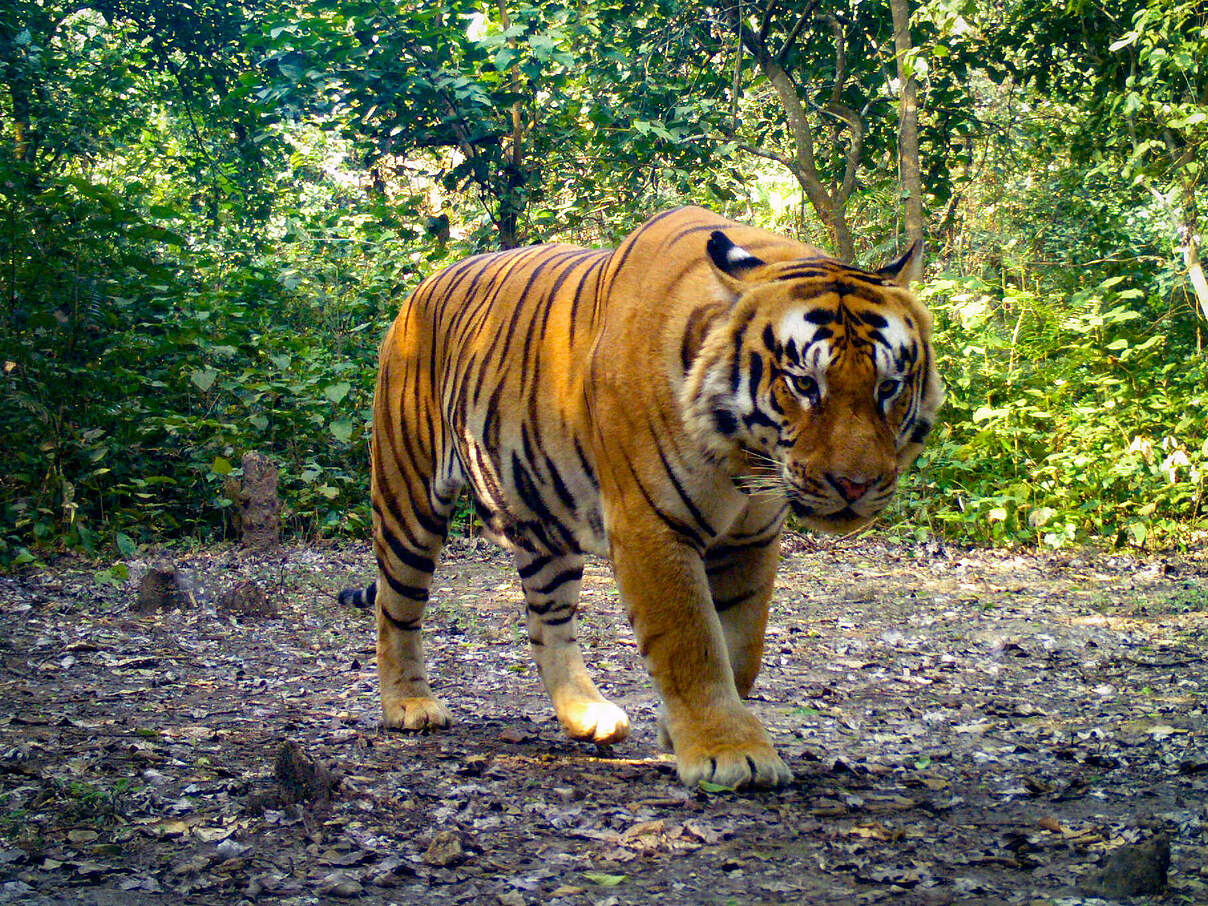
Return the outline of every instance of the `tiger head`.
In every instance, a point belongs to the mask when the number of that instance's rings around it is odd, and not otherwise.
[[[714,231],[706,247],[720,292],[688,330],[700,335],[681,398],[689,429],[714,458],[727,462],[738,488],[747,494],[784,496],[810,529],[844,533],[865,526],[886,506],[896,487],[898,475],[915,461],[945,396],[930,347],[931,316],[907,288],[921,269],[921,243],[882,269],[869,273],[821,256],[769,263],[736,246],[722,231]]]

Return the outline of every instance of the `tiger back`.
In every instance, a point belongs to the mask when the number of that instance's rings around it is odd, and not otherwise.
[[[879,272],[841,265],[810,247],[693,207],[654,216],[613,251],[550,245],[477,256],[425,279],[404,304],[381,345],[371,450],[378,654],[384,724],[399,729],[439,729],[452,717],[429,687],[419,632],[431,578],[459,490],[468,486],[488,536],[512,551],[523,587],[531,649],[559,720],[569,736],[605,745],[628,735],[627,715],[601,696],[587,673],[576,638],[575,615],[585,553],[610,557],[642,656],[665,704],[662,728],[685,782],[780,784],[792,777],[759,722],[742,702],[757,677],[777,561],[780,529],[790,507],[815,529],[845,532],[867,523],[882,509],[930,430],[943,394],[930,349],[930,317],[906,288],[918,265],[918,248]]]

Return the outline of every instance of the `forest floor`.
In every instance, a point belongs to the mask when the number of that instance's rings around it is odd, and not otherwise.
[[[336,592],[371,577],[369,555],[360,547],[291,547],[264,558],[221,547],[175,555],[194,578],[198,602],[189,609],[141,615],[130,610],[143,562],[130,561],[126,585],[107,584],[75,560],[0,580],[0,903],[169,904],[358,902],[364,904],[796,904],[1093,903],[1167,885],[1132,902],[1208,904],[1208,556],[1137,557],[1103,552],[1047,553],[897,547],[877,540],[826,542],[789,536],[772,613],[765,662],[753,702],[797,780],[781,791],[683,789],[655,737],[656,703],[606,563],[591,562],[585,577],[580,638],[602,690],[628,710],[634,734],[607,752],[563,738],[538,680],[523,633],[519,586],[507,557],[474,541],[453,542],[436,577],[426,633],[430,670],[457,723],[439,735],[386,734],[379,727],[371,613],[339,607]],[[338,772],[334,793],[290,803],[300,773],[273,769],[287,740]],[[276,618],[231,617],[213,606],[224,589],[249,577],[268,590]]]

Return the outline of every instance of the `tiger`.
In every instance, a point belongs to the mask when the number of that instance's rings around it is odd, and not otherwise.
[[[630,720],[621,708],[604,698],[589,675],[576,636],[576,613],[586,554],[609,558],[641,657],[661,698],[659,729],[685,785],[780,786],[793,778],[759,719],[745,705],[759,672],[783,526],[790,511],[809,529],[846,534],[867,525],[884,508],[930,432],[945,393],[931,349],[931,316],[908,288],[922,270],[921,242],[878,271],[845,265],[812,246],[690,206],[652,216],[612,250],[550,244],[476,255],[430,275],[406,299],[381,343],[371,437],[372,539],[378,578],[363,592],[344,593],[375,609],[382,723],[387,729],[436,730],[449,726],[452,713],[430,688],[420,636],[433,573],[461,490],[467,487],[486,536],[511,553],[522,584],[530,649],[560,725],[571,738],[608,746],[627,737]]]

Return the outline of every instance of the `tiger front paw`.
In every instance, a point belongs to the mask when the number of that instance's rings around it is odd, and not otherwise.
[[[413,731],[436,730],[447,728],[452,722],[451,713],[445,705],[437,699],[429,697],[408,697],[382,701],[383,725],[386,729],[401,729]]]
[[[629,719],[623,710],[607,701],[591,701],[577,704],[565,709],[565,713],[559,713],[559,720],[568,736],[574,739],[596,743],[598,745],[609,745],[625,739],[629,733]]]
[[[752,715],[743,712],[742,718],[729,727],[721,730],[715,725],[704,729],[682,728],[672,736],[679,778],[687,786],[694,787],[703,781],[734,788],[749,787],[778,787],[790,783],[794,779],[791,771],[775,750],[762,727]]]

